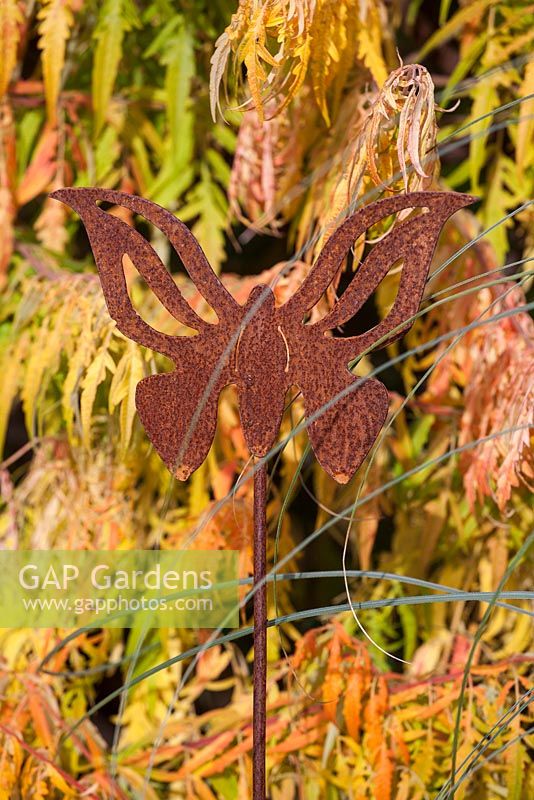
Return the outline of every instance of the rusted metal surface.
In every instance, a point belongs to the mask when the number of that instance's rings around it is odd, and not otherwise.
[[[286,303],[277,308],[271,288],[256,285],[244,306],[239,305],[221,284],[189,230],[170,213],[151,202],[123,193],[97,189],[63,189],[51,195],[76,209],[86,226],[109,311],[123,335],[172,358],[176,368],[172,373],[145,377],[136,388],[136,406],[148,435],[170,470],[183,481],[204,461],[214,437],[219,393],[228,383],[237,385],[242,426],[249,451],[257,458],[267,457],[278,435],[287,390],[295,385],[303,392],[312,446],[321,465],[337,482],[346,483],[363,461],[384,423],[388,408],[387,389],[377,379],[357,379],[348,369],[349,362],[373,345],[385,346],[410,328],[409,318],[417,312],[438,234],[447,218],[474,199],[462,194],[416,193],[382,200],[355,213],[334,232],[302,285]],[[267,673],[266,632],[266,463],[258,463],[254,473],[254,635],[253,800],[265,800],[266,677]],[[150,244],[132,227],[98,207],[99,201],[120,205],[140,214],[166,234],[198,289],[217,314],[217,324],[205,322],[190,307]],[[381,218],[411,207],[428,209],[428,213],[400,223],[372,250],[331,312],[315,324],[304,324],[305,317],[332,282],[354,241]],[[126,253],[167,310],[179,321],[199,332],[196,336],[168,336],[152,328],[140,318],[129,299],[122,262]],[[340,339],[327,335],[355,315],[393,265],[403,259],[398,295],[388,316],[365,334]]]
[[[128,194],[102,189],[62,189],[51,195],[76,210],[85,224],[94,254],[109,312],[124,335],[171,358],[177,368],[171,373],[147,377],[138,384],[136,396],[137,410],[150,438],[166,465],[182,481],[204,462],[215,433],[218,399],[222,388],[231,383],[237,386],[242,427],[250,453],[261,458],[268,454],[278,435],[287,390],[294,385],[302,391],[307,415],[313,418],[307,429],[319,463],[337,482],[346,483],[363,461],[386,419],[389,399],[384,385],[375,379],[358,379],[348,370],[348,363],[372,345],[384,346],[405,333],[411,324],[405,322],[418,311],[433,252],[442,226],[456,210],[473,202],[475,198],[457,193],[420,192],[388,198],[369,205],[352,215],[332,234],[300,288],[284,305],[277,307],[271,288],[256,285],[244,306],[237,303],[216,276],[196,240],[184,224],[156,204]],[[216,313],[219,321],[213,324],[201,319],[188,304],[154,250],[139,232],[98,206],[99,201],[123,206],[145,217],[167,236],[199,291]],[[369,227],[389,215],[410,208],[426,208],[429,212],[403,221],[371,250],[331,312],[315,324],[303,324],[304,318],[332,282],[353,243]],[[153,329],[139,317],[128,296],[123,267],[125,253],[167,310],[179,321],[198,331],[197,336],[170,336]],[[403,259],[398,295],[389,314],[376,326],[360,336],[335,338],[327,334],[354,316],[394,264]]]
[[[266,796],[265,763],[266,731],[266,690],[267,668],[267,584],[265,580],[266,572],[266,549],[267,535],[266,512],[267,488],[267,471],[265,462],[258,465],[254,473],[254,581],[255,585],[254,600],[254,651],[253,674],[253,799],[264,800]]]

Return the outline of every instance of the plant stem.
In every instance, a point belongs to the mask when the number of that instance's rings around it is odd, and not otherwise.
[[[267,615],[267,585],[265,580],[266,570],[266,531],[267,471],[265,464],[259,464],[254,474],[254,584],[256,588],[254,595],[254,638],[253,687],[253,800],[265,800],[266,796],[265,761],[266,741],[266,688],[267,666],[266,631]]]

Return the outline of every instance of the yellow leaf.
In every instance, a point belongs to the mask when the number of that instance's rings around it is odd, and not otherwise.
[[[118,772],[126,783],[133,789],[138,791],[132,794],[134,796],[142,791],[147,800],[159,800],[160,795],[156,793],[154,789],[149,784],[145,783],[144,774],[137,771],[130,767],[122,765],[118,765]]]
[[[383,85],[387,77],[388,73],[382,54],[379,21],[377,11],[375,6],[370,6],[367,18],[367,23],[361,26],[358,33],[358,56],[364,63],[371,73],[379,88]]]
[[[518,125],[516,150],[517,154],[517,164],[520,175],[530,165],[534,163],[534,149],[531,144],[534,140],[534,60],[527,64],[523,81],[519,92],[519,96],[526,99],[521,103],[520,110],[520,120]]]
[[[4,347],[0,357],[0,372],[2,375],[2,391],[0,394],[0,454],[3,450],[6,431],[13,400],[19,386],[20,372],[20,366],[23,362],[26,354],[28,339],[27,335],[22,335],[13,348]]]
[[[247,69],[247,76],[251,94],[253,100],[261,123],[263,122],[264,116],[263,103],[261,93],[261,82],[266,79],[266,75],[255,53],[249,51],[245,54],[244,63]]]
[[[74,337],[76,348],[74,354],[69,360],[69,365],[62,392],[62,402],[63,414],[69,439],[72,439],[74,418],[77,402],[77,390],[80,379],[91,358],[94,351],[94,337],[91,325],[93,311],[90,303],[85,301],[80,322],[79,336]],[[80,304],[84,299],[80,297]]]
[[[128,390],[128,370],[130,355],[130,351],[128,348],[121,357],[115,369],[108,396],[108,410],[110,415],[122,401],[126,395]]]
[[[40,24],[38,29],[40,34],[39,45],[43,52],[42,57],[44,83],[48,118],[51,124],[55,125],[57,121],[57,102],[60,88],[61,76],[64,65],[66,44],[73,21],[73,17],[70,5],[70,0],[41,0],[42,6],[38,13]]]
[[[425,741],[421,742],[421,746],[416,755],[413,761],[412,768],[414,772],[419,778],[423,785],[429,786],[435,767],[435,746],[432,728],[433,727],[429,726],[427,735]]]
[[[26,425],[29,436],[37,435],[35,416],[36,410],[36,401],[38,396],[44,394],[46,387],[44,379],[47,370],[51,373],[55,372],[58,365],[64,336],[70,335],[65,330],[65,320],[68,319],[67,306],[65,306],[56,317],[47,324],[43,324],[32,344],[31,354],[25,369],[25,376],[21,392],[22,401]]]
[[[200,800],[216,800],[216,796],[205,782],[199,778],[195,776],[191,776],[192,781],[194,785],[197,796]]]
[[[82,382],[82,390],[80,400],[80,413],[82,433],[82,440],[85,447],[89,448],[91,443],[91,421],[92,411],[98,387],[105,379],[107,369],[111,372],[115,372],[115,364],[111,356],[108,351],[108,339],[107,337],[88,369]]]
[[[313,89],[316,101],[326,125],[330,126],[330,116],[326,96],[326,91],[328,86],[331,63],[331,55],[329,49],[329,43],[332,33],[332,9],[327,5],[321,4],[316,11],[313,19],[312,36],[313,44],[310,70]]]
[[[0,0],[0,50],[1,54],[0,61],[0,98],[4,95],[8,87],[11,77],[12,72],[16,62],[17,50],[20,37],[20,26],[23,21],[23,15],[19,7],[17,0]]]
[[[134,417],[136,412],[135,401],[135,394],[137,385],[144,376],[144,370],[143,361],[138,347],[134,344],[130,342],[129,349],[130,354],[127,387],[127,392],[125,397],[121,404],[120,411],[120,425],[121,437],[120,448],[122,456],[124,457],[131,438]]]
[[[206,460],[197,471],[195,471],[191,477],[189,489],[189,509],[193,518],[199,517],[201,513],[206,510],[210,500],[210,497],[207,486],[207,480],[209,465]]]
[[[20,782],[20,774],[24,759],[24,754],[22,748],[14,736],[1,735],[0,738],[0,773],[2,777],[2,784],[0,788],[0,800],[8,800],[15,795],[16,789]]]
[[[47,765],[48,776],[50,783],[61,792],[61,797],[71,797],[75,795],[73,788],[69,785],[60,773],[54,766],[52,763]]]
[[[493,652],[491,657],[495,660],[508,658],[529,649],[532,641],[532,619],[526,615],[521,615],[516,624],[513,630],[505,639],[505,643],[503,647]]]

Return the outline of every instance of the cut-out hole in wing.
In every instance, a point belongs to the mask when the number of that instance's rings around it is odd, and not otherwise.
[[[363,461],[385,421],[389,404],[387,389],[374,378],[356,378],[347,367],[363,352],[375,344],[383,346],[398,337],[409,328],[419,307],[432,257],[442,225],[455,211],[472,202],[473,198],[465,195],[423,192],[385,199],[362,209],[343,223],[331,236],[300,288],[278,311],[278,319],[288,341],[291,382],[299,387],[303,394],[311,444],[323,468],[340,483],[347,482]],[[388,215],[407,209],[419,209],[427,207],[430,212],[407,217],[371,246],[345,290],[326,317],[312,324],[302,324],[302,320],[329,285],[356,239]],[[391,269],[398,266],[401,261],[397,291],[387,314],[371,328],[357,335],[337,339],[331,335],[333,330],[350,322],[374,293]]]
[[[392,307],[399,290],[401,276],[404,265],[404,258],[398,258],[385,275],[381,277],[375,288],[362,303],[355,313],[338,326],[329,329],[331,334],[334,338],[343,338],[365,334],[371,328],[380,323],[383,318],[388,314]],[[338,301],[342,301],[344,295],[357,276],[357,272],[363,262],[369,255],[375,245],[366,249],[363,258],[355,273],[343,274],[342,285],[337,293]],[[327,314],[322,317],[326,318]]]
[[[138,314],[148,322],[157,331],[164,334],[176,336],[198,336],[198,330],[181,323],[171,314],[158,297],[154,294],[142,276],[138,272],[128,255],[124,253],[123,260],[123,265],[130,302]]]
[[[231,335],[240,321],[243,311],[219,281],[194,237],[182,223],[159,206],[131,195],[101,189],[66,189],[53,193],[53,197],[71,206],[81,217],[89,237],[109,312],[120,330],[125,336],[170,358],[176,369],[164,374],[153,375],[140,381],[136,390],[136,406],[149,437],[167,466],[179,478],[184,480],[204,461],[214,436],[220,390],[232,380],[230,357],[233,349]],[[214,309],[221,320],[220,324],[211,324],[202,319],[186,300],[156,251],[143,235],[117,216],[98,207],[100,201],[124,207],[142,216],[161,231],[181,258],[190,277],[204,298]],[[166,322],[178,322],[196,331],[198,335],[172,335],[145,322],[135,309],[135,279],[143,280],[160,304],[160,314],[167,314]]]
[[[102,200],[97,200],[96,203],[97,207],[104,211],[108,212],[111,211],[115,211],[118,207],[116,203],[106,201]]]
[[[350,283],[363,258],[363,254],[367,251],[365,231],[358,238],[348,250],[344,258],[340,260],[337,270],[331,274],[329,283],[313,305],[305,314],[302,320],[302,324],[314,324],[319,322],[327,316],[334,302],[340,299]]]
[[[69,205],[80,215],[87,231],[98,268],[105,297],[110,313],[123,333],[156,350],[164,341],[159,333],[143,322],[131,304],[126,288],[122,257],[127,254],[144,280],[170,314],[187,326],[201,332],[212,326],[199,316],[186,301],[153,247],[142,234],[114,215],[99,208],[98,203],[113,203],[143,217],[166,237],[182,261],[195,286],[220,319],[237,318],[239,307],[214,273],[197,241],[186,226],[166,210],[149,201],[124,193],[101,189],[63,189],[53,193],[53,197]]]
[[[369,330],[337,341],[337,351],[342,359],[352,360],[368,347],[378,344],[382,347],[403,335],[412,323],[421,301],[430,265],[440,232],[446,220],[459,209],[475,201],[472,196],[454,193],[420,192],[385,199],[359,210],[336,230],[326,244],[309,274],[299,289],[282,309],[282,313],[293,320],[309,311],[331,283],[340,266],[356,240],[391,214],[414,209],[427,211],[398,222],[392,230],[374,244],[358,268],[352,280],[326,316],[308,327],[312,336],[318,333],[330,335],[331,331],[344,325],[358,313],[394,265],[402,258],[402,266],[397,294],[388,315]]]

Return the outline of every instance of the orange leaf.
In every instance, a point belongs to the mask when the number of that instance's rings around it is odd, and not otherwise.
[[[426,706],[415,705],[397,712],[396,717],[399,722],[406,721],[412,719],[416,719],[420,720],[427,719],[436,715],[451,705],[459,697],[459,690],[454,690],[445,696]]]
[[[287,739],[269,749],[273,753],[287,753],[302,749],[314,743],[319,739],[324,727],[324,724],[309,732],[292,734]]]
[[[380,749],[380,754],[374,780],[374,794],[375,800],[390,800],[391,796],[392,780],[394,768],[388,753],[388,749],[385,742],[383,742]]]
[[[232,742],[236,735],[234,731],[229,731],[218,736],[208,745],[204,747],[198,752],[186,761],[176,774],[176,780],[182,780],[194,770],[203,765],[216,755],[223,749]]]
[[[337,715],[337,709],[339,700],[343,695],[343,680],[339,672],[328,672],[324,679],[322,689],[322,697],[324,704],[323,710],[326,717],[334,723],[336,723]]]
[[[208,764],[199,770],[199,775],[206,777],[223,772],[226,767],[234,763],[242,755],[252,749],[252,736],[250,736],[228,751],[223,755],[213,760]]]
[[[34,728],[41,743],[45,745],[48,750],[53,753],[55,749],[54,745],[54,741],[48,720],[45,713],[42,699],[33,688],[28,687],[28,701]]]
[[[345,721],[349,735],[355,740],[359,740],[361,724],[362,701],[363,689],[363,678],[361,672],[357,671],[351,675],[347,685],[343,708],[343,712]]]
[[[57,131],[46,125],[41,136],[32,160],[25,173],[17,189],[16,197],[19,205],[24,205],[41,193],[45,191],[56,172],[57,165],[56,156],[58,137]]]
[[[388,694],[387,685],[384,678],[381,675],[377,683],[376,691],[373,692],[366,706],[364,716],[365,726],[371,763],[375,764],[384,740],[384,734],[383,721],[385,712],[387,708]]]
[[[402,728],[395,720],[391,727],[391,731],[392,741],[397,754],[407,767],[410,763],[410,753],[404,737],[404,733]]]

